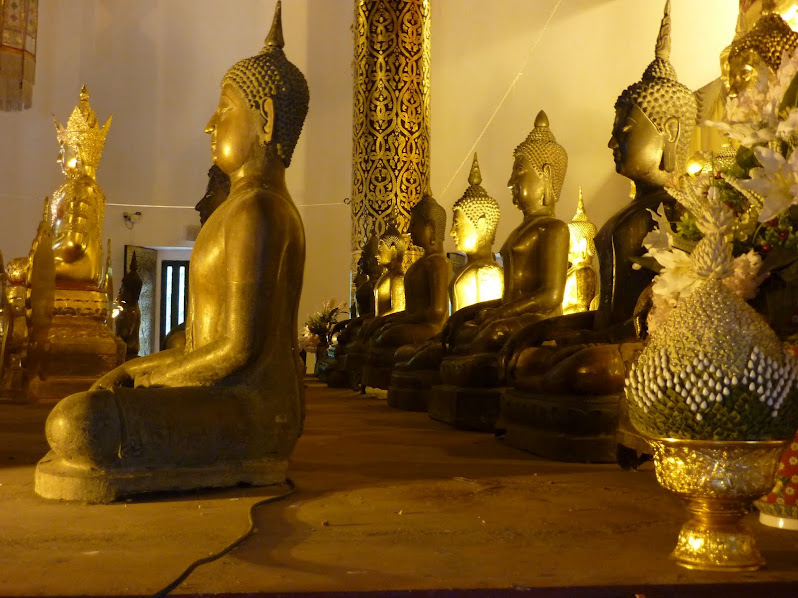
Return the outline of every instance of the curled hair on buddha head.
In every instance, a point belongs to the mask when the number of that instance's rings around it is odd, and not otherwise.
[[[283,50],[284,44],[281,20],[281,4],[279,0],[276,5],[273,23],[262,50],[256,56],[244,59],[233,65],[222,78],[222,86],[229,83],[241,91],[250,108],[258,110],[265,119],[264,105],[268,99],[274,104],[273,143],[280,158],[287,168],[290,164],[291,158],[303,126],[309,103],[309,92],[306,80],[300,70],[286,58]]]
[[[561,192],[567,168],[568,159],[566,151],[556,140],[549,127],[549,121],[545,112],[541,110],[536,117],[534,127],[527,137],[514,151],[514,156],[523,156],[528,159],[532,167],[539,176],[543,176],[543,165],[549,165],[551,169],[551,183],[554,196],[553,201],[557,201]]]
[[[469,185],[462,197],[454,203],[453,210],[460,209],[468,220],[476,227],[481,217],[485,219],[485,238],[491,246],[494,241],[500,213],[499,205],[494,198],[490,197],[486,191],[481,185],[482,179],[476,152],[475,154],[468,180]]]
[[[208,172],[209,181],[208,186],[209,189],[222,189],[229,195],[231,184],[229,176],[217,165],[213,163]]]
[[[750,31],[736,38],[731,44],[729,54],[729,60],[749,50],[757,54],[768,66],[774,74],[778,71],[784,52],[791,54],[798,45],[798,33],[794,32],[786,21],[776,12],[772,2],[768,7],[763,2],[763,12]]]
[[[697,103],[693,92],[684,85],[678,82],[675,70],[669,61],[671,46],[670,31],[671,27],[670,16],[670,0],[667,0],[655,51],[655,58],[646,69],[640,81],[626,88],[618,98],[615,105],[616,111],[626,109],[633,105],[638,107],[648,118],[660,133],[664,132],[667,121],[674,117],[679,120],[679,135],[676,147],[676,169],[681,172],[688,156],[692,134],[697,119]]]
[[[404,254],[408,244],[406,236],[401,233],[397,227],[395,221],[395,217],[393,214],[385,231],[379,238],[379,242],[391,247],[392,246],[396,248],[398,254]]]
[[[435,239],[437,244],[441,245],[444,243],[446,231],[446,211],[433,197],[429,189],[422,195],[422,199],[411,209],[411,220],[420,218],[424,223],[432,223],[435,229]]]

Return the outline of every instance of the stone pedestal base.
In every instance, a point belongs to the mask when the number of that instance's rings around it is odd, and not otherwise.
[[[367,356],[365,353],[355,352],[344,354],[341,360],[340,370],[344,373],[346,381],[348,387],[354,390],[359,390],[361,385],[363,369],[365,365]]]
[[[621,395],[594,396],[576,395],[552,395],[534,394],[508,387],[502,398],[500,415],[496,424],[497,432],[503,432],[505,443],[552,460],[591,463],[616,463],[616,431],[618,423],[618,403]]]
[[[392,375],[387,397],[388,405],[398,409],[419,412],[427,412],[433,386],[441,384],[439,369],[430,370],[394,369]]]
[[[317,361],[315,367],[315,375],[321,382],[327,382],[330,375],[333,372],[337,369],[337,364],[336,359],[325,354],[321,357],[317,356]]]
[[[109,328],[100,321],[91,317],[76,315],[55,315],[48,337],[48,346],[43,367],[45,380],[35,379],[31,380],[28,392],[32,400],[51,399],[60,399],[73,393],[88,390],[92,383],[124,361],[126,347],[123,341],[114,335]]]
[[[390,385],[392,372],[394,368],[394,357],[397,347],[380,347],[372,349],[368,356],[367,361],[362,370],[362,379],[361,384],[364,386],[377,388],[387,391]]]
[[[63,462],[51,452],[40,461],[35,472],[35,492],[44,498],[92,503],[108,503],[123,497],[146,493],[244,485],[271,485],[284,483],[286,478],[287,459],[262,459],[232,464],[220,464],[209,467],[164,469],[123,469],[106,471],[78,468]]]
[[[500,387],[492,388],[472,388],[449,385],[438,385],[433,387],[429,403],[429,414],[430,418],[446,423],[460,429],[488,432],[493,432],[499,414],[500,400],[504,389]]]

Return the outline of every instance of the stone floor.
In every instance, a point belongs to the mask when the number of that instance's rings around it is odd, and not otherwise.
[[[297,491],[283,500],[260,506],[254,512],[256,532],[228,555],[197,568],[173,593],[191,595],[348,596],[360,591],[377,596],[516,596],[585,598],[798,596],[798,533],[765,528],[750,517],[768,569],[750,573],[688,572],[667,559],[684,516],[680,501],[659,488],[650,469],[631,474],[609,465],[564,464],[542,460],[508,447],[490,435],[455,431],[420,414],[392,410],[382,400],[324,386],[308,378],[306,432],[297,447],[290,472]],[[260,500],[284,492],[284,488],[245,488],[161,496],[103,506],[42,501],[33,493],[33,467],[46,450],[42,429],[50,405],[20,406],[0,405],[0,594],[11,596],[151,595],[171,582],[192,562],[219,550],[247,530],[249,507]]]

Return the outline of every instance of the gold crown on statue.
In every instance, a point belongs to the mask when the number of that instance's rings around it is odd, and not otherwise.
[[[104,126],[100,127],[96,114],[92,109],[89,103],[89,94],[85,85],[80,90],[79,102],[72,112],[65,127],[54,118],[59,144],[80,149],[81,158],[86,165],[97,167],[101,158],[108,130],[113,116],[109,116]]]

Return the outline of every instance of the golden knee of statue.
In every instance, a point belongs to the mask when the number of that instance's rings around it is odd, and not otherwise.
[[[679,83],[668,59],[670,48],[670,18],[667,6],[659,34],[655,60],[649,65],[640,81],[627,88],[616,101],[616,115],[609,146],[613,151],[617,172],[635,181],[636,197],[604,224],[595,239],[599,261],[600,293],[597,311],[563,316],[526,327],[509,340],[501,354],[507,386],[496,428],[504,432],[507,443],[553,459],[593,462],[613,462],[616,458],[616,430],[626,371],[642,347],[649,286],[655,274],[633,263],[646,252],[642,242],[655,224],[650,214],[661,207],[669,221],[678,221],[680,214],[676,203],[663,187],[676,185],[685,165],[697,109],[693,92]]]
[[[304,415],[303,368],[297,352],[297,315],[305,257],[305,240],[302,221],[286,187],[285,175],[307,111],[308,89],[303,74],[285,58],[278,1],[274,23],[261,53],[232,65],[223,78],[219,105],[207,125],[214,161],[232,179],[229,197],[212,213],[198,235],[191,258],[189,299],[185,348],[164,351],[129,361],[102,377],[89,391],[69,396],[58,403],[47,419],[46,432],[51,451],[36,468],[35,489],[43,497],[105,503],[121,496],[146,492],[232,485],[284,483],[288,458],[301,432]]]
[[[368,358],[363,368],[361,386],[387,390],[389,386],[397,349],[407,345],[417,346],[430,339],[440,332],[448,314],[448,290],[453,270],[443,250],[446,221],[446,212],[427,192],[411,211],[409,230],[412,243],[424,250],[423,255],[409,266],[404,277],[405,304],[404,310],[377,317],[368,324],[363,336],[368,353]]]

